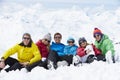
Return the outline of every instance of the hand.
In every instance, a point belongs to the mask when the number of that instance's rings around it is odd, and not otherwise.
[[[42,61],[45,61],[47,59],[44,57],[43,56]]]
[[[88,49],[87,49],[86,52],[86,54],[88,54],[92,51]]]
[[[4,68],[5,66],[4,60],[3,62],[1,59],[0,64],[0,68]]]
[[[28,63],[30,62],[28,62],[19,63],[25,67],[30,64]]]

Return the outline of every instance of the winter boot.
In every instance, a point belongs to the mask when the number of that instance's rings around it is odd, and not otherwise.
[[[73,65],[76,66],[77,66],[81,63],[83,62],[80,61],[80,57],[77,55],[73,57]]]
[[[94,59],[94,55],[89,55],[87,58],[86,64],[87,63],[92,63],[93,62],[95,58]]]
[[[64,60],[65,61],[58,61],[57,64],[58,67],[64,66],[68,66],[68,62]]]
[[[48,60],[48,62],[47,66],[49,70],[55,69],[54,68],[54,66],[52,61]]]

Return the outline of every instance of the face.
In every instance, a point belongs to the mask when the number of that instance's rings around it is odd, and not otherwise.
[[[100,41],[101,39],[101,35],[97,34],[95,34],[94,37],[96,40],[96,41]]]
[[[24,35],[22,40],[23,40],[24,45],[28,45],[30,41],[30,36],[26,35]]]
[[[74,42],[72,41],[68,41],[68,45],[73,46],[74,44]]]
[[[61,35],[55,35],[54,39],[56,43],[60,43],[61,41]]]
[[[46,45],[49,45],[50,43],[50,41],[46,39],[43,39],[43,43]]]
[[[88,42],[84,41],[82,42],[81,42],[80,46],[85,48],[87,44],[87,43]]]

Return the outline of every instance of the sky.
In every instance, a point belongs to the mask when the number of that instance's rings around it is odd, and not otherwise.
[[[31,5],[32,4],[33,5],[35,3],[40,3],[44,6],[48,8],[70,8],[74,6],[77,6],[82,8],[85,7],[92,7],[101,6],[101,5],[106,7],[108,9],[116,9],[116,6],[117,8],[120,4],[120,0],[0,0],[2,4],[3,3],[9,3],[13,2],[18,3],[25,5]]]

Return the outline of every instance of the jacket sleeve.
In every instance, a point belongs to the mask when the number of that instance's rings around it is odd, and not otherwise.
[[[82,57],[87,54],[85,52],[84,49],[84,48],[78,48],[77,51],[77,55],[80,55],[78,56]]]
[[[17,45],[19,44],[16,45],[9,49],[4,53],[2,57],[5,59],[6,59],[10,56],[16,53],[19,46]]]
[[[107,39],[105,42],[106,49],[107,51],[111,51],[114,56],[115,49],[114,51],[114,47],[111,40]]]
[[[64,48],[64,54],[66,54],[67,56],[68,50],[67,46],[66,45]]]
[[[96,55],[102,54],[101,49],[100,51],[97,47],[96,49],[96,46],[92,44],[94,52],[95,52],[95,56]]]
[[[41,60],[41,56],[37,46],[35,44],[33,47],[33,53],[34,57],[31,59],[29,64],[31,64],[40,60]]]

